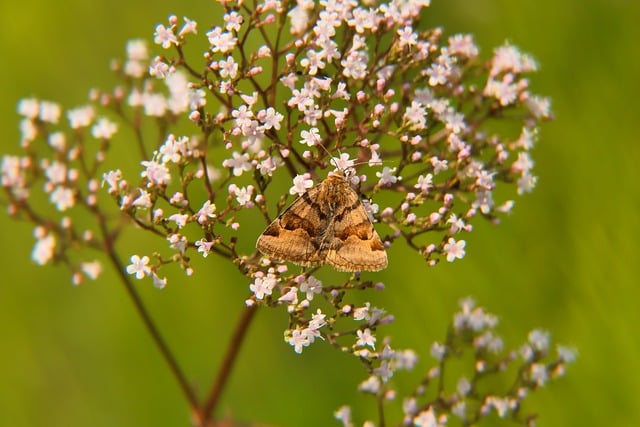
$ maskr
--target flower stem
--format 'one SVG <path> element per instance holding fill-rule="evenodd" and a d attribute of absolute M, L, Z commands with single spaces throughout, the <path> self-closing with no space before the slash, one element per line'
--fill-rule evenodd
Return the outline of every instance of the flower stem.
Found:
<path fill-rule="evenodd" d="M 257 306 L 247 306 L 242 312 L 230 341 L 214 382 L 211 389 L 209 396 L 200 412 L 203 418 L 204 424 L 212 418 L 213 412 L 216 408 L 223 392 L 243 341 L 256 311 Z"/>
<path fill-rule="evenodd" d="M 166 342 L 151 317 L 135 287 L 129 277 L 125 272 L 125 267 L 115 252 L 112 247 L 108 247 L 107 253 L 126 289 L 128 294 L 134 305 L 152 339 L 179 385 L 188 402 L 192 415 L 195 419 L 196 425 L 205 425 L 201 422 L 202 416 L 199 410 L 199 404 L 195 393 Z"/>

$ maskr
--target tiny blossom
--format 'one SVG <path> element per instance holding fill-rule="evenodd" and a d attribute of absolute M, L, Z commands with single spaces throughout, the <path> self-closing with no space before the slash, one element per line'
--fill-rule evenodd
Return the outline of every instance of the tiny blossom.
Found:
<path fill-rule="evenodd" d="M 302 139 L 299 141 L 303 144 L 305 144 L 310 147 L 314 146 L 320 143 L 322 139 L 321 138 L 318 128 L 315 127 L 308 130 L 302 130 L 301 135 Z"/>
<path fill-rule="evenodd" d="M 170 248 L 174 249 L 182 254 L 184 254 L 188 244 L 188 241 L 185 236 L 180 235 L 182 234 L 174 233 L 176 234 L 171 234 L 167 236 L 167 240 L 169 243 Z"/>
<path fill-rule="evenodd" d="M 551 102 L 549 98 L 544 98 L 537 96 L 532 96 L 526 100 L 526 104 L 529 109 L 533 115 L 537 118 L 549 118 L 551 115 Z"/>
<path fill-rule="evenodd" d="M 102 263 L 96 260 L 91 262 L 85 262 L 81 263 L 80 268 L 84 272 L 86 276 L 93 280 L 96 280 L 102 271 Z"/>
<path fill-rule="evenodd" d="M 237 42 L 237 38 L 233 36 L 232 32 L 224 32 L 221 27 L 216 27 L 206 33 L 208 39 L 211 46 L 211 52 L 218 52 L 225 53 L 229 52 L 235 48 Z"/>
<path fill-rule="evenodd" d="M 215 213 L 217 208 L 215 204 L 211 203 L 212 202 L 207 199 L 200 209 L 195 215 L 197 222 L 201 224 L 205 224 L 208 220 L 216 218 L 216 214 Z"/>
<path fill-rule="evenodd" d="M 207 241 L 203 238 L 202 239 L 195 242 L 195 244 L 197 248 L 197 252 L 202 253 L 203 257 L 206 258 L 209 254 L 215 242 L 211 242 Z"/>
<path fill-rule="evenodd" d="M 409 124 L 409 128 L 413 130 L 420 130 L 425 129 L 426 125 L 426 120 L 427 112 L 425 107 L 421 103 L 416 101 L 412 101 L 410 106 L 406 110 L 403 117 L 407 122 Z"/>
<path fill-rule="evenodd" d="M 174 221 L 178 227 L 179 228 L 183 228 L 186 224 L 189 218 L 189 215 L 185 214 L 180 214 L 176 213 L 168 217 L 167 219 L 171 221 Z"/>
<path fill-rule="evenodd" d="M 168 108 L 166 96 L 158 93 L 144 93 L 141 99 L 144 110 L 145 115 L 153 117 L 160 117 L 164 116 Z"/>
<path fill-rule="evenodd" d="M 449 45 L 449 52 L 453 55 L 460 55 L 471 59 L 476 57 L 478 54 L 478 49 L 473 40 L 473 36 L 469 34 L 456 34 L 448 39 Z"/>
<path fill-rule="evenodd" d="M 383 167 L 382 172 L 376 172 L 376 175 L 379 179 L 379 186 L 386 186 L 394 184 L 400 179 L 394 175 L 396 168 Z"/>
<path fill-rule="evenodd" d="M 131 264 L 126 267 L 127 274 L 135 274 L 136 279 L 141 279 L 151 274 L 151 269 L 148 265 L 150 261 L 149 256 L 144 256 L 141 258 L 137 255 L 132 255 L 130 259 Z"/>
<path fill-rule="evenodd" d="M 462 230 L 465 230 L 467 226 L 466 225 L 463 219 L 458 217 L 457 215 L 452 213 L 447 221 L 448 224 L 451 224 L 450 231 L 452 233 L 456 233 Z"/>
<path fill-rule="evenodd" d="M 145 167 L 145 171 L 141 172 L 141 177 L 145 178 L 149 181 L 149 186 L 160 186 L 168 184 L 171 182 L 171 175 L 168 169 L 164 164 L 160 163 L 156 160 L 149 161 L 142 161 L 141 164 Z"/>
<path fill-rule="evenodd" d="M 315 294 L 320 294 L 322 291 L 322 282 L 318 279 L 313 276 L 310 276 L 300 284 L 300 291 L 306 293 L 306 300 L 313 300 Z"/>
<path fill-rule="evenodd" d="M 368 346 L 375 350 L 375 346 L 376 340 L 375 336 L 371 334 L 371 329 L 367 328 L 363 330 L 358 329 L 356 332 L 358 338 L 356 342 L 356 346 L 363 347 Z"/>
<path fill-rule="evenodd" d="M 412 370 L 418 361 L 418 357 L 414 350 L 409 349 L 401 351 L 396 351 L 395 355 L 396 365 L 397 369 Z"/>
<path fill-rule="evenodd" d="M 193 34 L 197 34 L 197 22 L 186 17 L 182 17 L 185 23 L 179 32 L 180 37 L 190 33 Z"/>
<path fill-rule="evenodd" d="M 139 189 L 139 196 L 132 202 L 132 206 L 144 208 L 149 208 L 152 206 L 151 195 L 150 193 L 143 189 Z"/>
<path fill-rule="evenodd" d="M 444 250 L 446 254 L 446 258 L 448 262 L 452 262 L 456 259 L 462 259 L 465 255 L 465 250 L 464 250 L 466 243 L 464 240 L 457 241 L 453 238 L 449 238 L 447 243 L 444 246 Z"/>
<path fill-rule="evenodd" d="M 468 395 L 472 388 L 471 384 L 467 378 L 463 377 L 461 377 L 458 381 L 456 388 L 457 393 L 461 396 L 465 396 Z"/>
<path fill-rule="evenodd" d="M 438 361 L 442 361 L 444 357 L 446 354 L 446 346 L 440 343 L 436 342 L 435 342 L 431 344 L 430 352 L 431 356 Z"/>
<path fill-rule="evenodd" d="M 161 156 L 162 163 L 172 162 L 177 164 L 180 163 L 183 158 L 186 157 L 188 151 L 187 148 L 189 140 L 187 137 L 182 137 L 178 138 L 174 135 L 170 134 L 165 141 L 165 143 L 160 147 L 158 151 Z"/>
<path fill-rule="evenodd" d="M 34 119 L 38 117 L 40 109 L 40 103 L 37 99 L 33 98 L 24 98 L 19 101 L 17 110 L 19 114 L 27 118 Z"/>
<path fill-rule="evenodd" d="M 352 161 L 348 153 L 341 153 L 339 158 L 333 157 L 331 159 L 331 164 L 333 165 L 339 170 L 345 171 L 354 166 L 355 163 L 353 159 Z"/>
<path fill-rule="evenodd" d="M 343 406 L 334 412 L 334 418 L 342 422 L 343 427 L 352 427 L 353 425 L 351 419 L 351 408 L 347 406 Z"/>
<path fill-rule="evenodd" d="M 378 393 L 382 384 L 378 376 L 372 375 L 369 378 L 358 385 L 358 390 L 362 392 L 374 394 L 374 395 Z"/>
<path fill-rule="evenodd" d="M 67 179 L 67 167 L 63 162 L 54 161 L 47 165 L 43 164 L 44 173 L 47 179 L 48 184 L 56 185 L 65 183 Z"/>
<path fill-rule="evenodd" d="M 226 60 L 222 59 L 217 62 L 217 67 L 222 78 L 226 78 L 235 79 L 238 74 L 239 65 L 232 56 L 228 56 Z"/>
<path fill-rule="evenodd" d="M 424 73 L 429 76 L 428 83 L 431 86 L 445 85 L 451 73 L 451 69 L 445 65 L 437 62 L 434 62 Z"/>
<path fill-rule="evenodd" d="M 166 286 L 167 282 L 168 281 L 166 277 L 165 278 L 161 278 L 154 273 L 152 275 L 153 286 L 157 288 L 158 289 L 162 289 Z"/>
<path fill-rule="evenodd" d="M 51 192 L 50 199 L 51 203 L 55 204 L 58 211 L 64 211 L 74 206 L 76 201 L 75 193 L 72 189 L 62 186 L 58 186 Z"/>
<path fill-rule="evenodd" d="M 416 427 L 438 427 L 440 424 L 437 422 L 436 415 L 432 407 L 429 407 L 428 409 L 421 412 L 413 419 L 413 425 Z"/>
<path fill-rule="evenodd" d="M 309 188 L 313 187 L 313 180 L 311 180 L 309 175 L 310 174 L 306 173 L 302 175 L 297 175 L 293 180 L 293 186 L 289 190 L 289 194 L 293 195 L 296 194 L 301 197 Z"/>
<path fill-rule="evenodd" d="M 504 418 L 509 408 L 509 398 L 500 398 L 493 396 L 487 396 L 485 404 L 495 409 L 497 413 L 500 418 Z"/>
<path fill-rule="evenodd" d="M 279 302 L 283 302 L 294 305 L 298 303 L 298 298 L 297 294 L 298 290 L 296 287 L 290 287 L 278 300 Z"/>
<path fill-rule="evenodd" d="M 432 181 L 433 176 L 432 174 L 428 174 L 425 176 L 421 175 L 418 177 L 418 181 L 414 186 L 414 188 L 419 189 L 420 189 L 421 192 L 426 194 L 429 190 L 429 189 L 433 187 L 433 179 Z"/>
<path fill-rule="evenodd" d="M 147 44 L 144 39 L 134 39 L 128 41 L 126 46 L 127 56 L 128 59 L 138 61 L 144 61 L 148 59 L 148 53 Z"/>
<path fill-rule="evenodd" d="M 309 323 L 309 329 L 316 330 L 317 330 L 327 325 L 326 318 L 326 314 L 322 313 L 320 309 L 317 309 L 316 313 L 312 315 L 312 318 Z"/>
<path fill-rule="evenodd" d="M 242 23 L 243 23 L 243 16 L 239 14 L 235 11 L 231 11 L 223 16 L 225 23 L 225 28 L 229 31 L 239 31 Z"/>
<path fill-rule="evenodd" d="M 87 126 L 92 122 L 95 116 L 95 110 L 90 106 L 82 107 L 68 111 L 67 115 L 72 129 L 76 129 Z"/>
<path fill-rule="evenodd" d="M 483 214 L 488 214 L 492 210 L 494 206 L 494 202 L 493 200 L 491 191 L 480 191 L 476 193 L 476 200 L 472 204 L 472 208 L 476 209 L 480 209 Z"/>
<path fill-rule="evenodd" d="M 148 72 L 150 76 L 155 77 L 159 79 L 165 79 L 175 70 L 167 64 L 162 57 L 158 56 L 153 59 L 153 60 L 149 66 Z"/>
<path fill-rule="evenodd" d="M 289 336 L 285 336 L 285 341 L 289 343 L 290 345 L 294 347 L 294 351 L 299 354 L 302 353 L 303 347 L 308 347 L 311 343 L 309 336 L 302 330 L 297 328 L 291 332 Z"/>
<path fill-rule="evenodd" d="M 42 265 L 46 264 L 53 258 L 56 241 L 55 236 L 51 233 L 39 237 L 34 247 L 32 252 L 31 257 L 37 264 Z"/>
<path fill-rule="evenodd" d="M 264 129 L 269 129 L 273 128 L 277 130 L 281 129 L 281 123 L 284 117 L 281 113 L 277 112 L 273 107 L 268 107 L 264 112 L 264 114 L 257 114 L 263 124 Z"/>
<path fill-rule="evenodd" d="M 233 175 L 237 176 L 241 176 L 245 172 L 252 170 L 252 164 L 250 160 L 249 155 L 246 153 L 241 154 L 234 151 L 232 154 L 232 159 L 225 159 L 222 164 L 224 167 L 233 169 Z"/>
<path fill-rule="evenodd" d="M 535 363 L 531 365 L 529 374 L 531 379 L 537 386 L 541 387 L 545 385 L 549 378 L 548 372 L 547 371 L 547 367 L 543 364 L 539 363 Z"/>
<path fill-rule="evenodd" d="M 170 48 L 172 44 L 177 45 L 178 41 L 176 36 L 170 28 L 166 28 L 163 24 L 158 24 L 155 29 L 154 38 L 154 43 L 161 45 L 165 49 Z"/>
<path fill-rule="evenodd" d="M 250 289 L 258 300 L 262 300 L 266 295 L 271 295 L 274 288 L 278 282 L 277 276 L 269 272 L 266 276 L 262 274 L 256 276 L 255 280 L 249 287 Z"/>
<path fill-rule="evenodd" d="M 251 200 L 253 195 L 254 187 L 251 185 L 244 187 L 239 187 L 235 184 L 231 184 L 228 189 L 228 190 L 231 195 L 235 195 L 238 204 L 247 208 L 252 208 L 253 204 Z"/>
<path fill-rule="evenodd" d="M 520 195 L 530 192 L 534 189 L 537 183 L 537 177 L 528 173 L 524 173 L 517 181 L 517 193 Z"/>
<path fill-rule="evenodd" d="M 541 352 L 545 352 L 549 349 L 550 336 L 548 332 L 539 329 L 535 329 L 530 332 L 528 336 L 528 340 L 530 344 L 536 351 Z"/>
<path fill-rule="evenodd" d="M 577 351 L 574 349 L 566 346 L 558 345 L 557 347 L 557 351 L 559 359 L 567 363 L 573 363 L 575 360 L 577 356 Z"/>
<path fill-rule="evenodd" d="M 401 48 L 415 46 L 417 42 L 418 35 L 414 32 L 412 26 L 407 26 L 403 28 L 398 30 L 397 31 L 399 45 Z"/>
<path fill-rule="evenodd" d="M 117 132 L 118 128 L 117 124 L 105 118 L 101 118 L 92 128 L 92 134 L 94 138 L 99 139 L 111 139 L 113 135 Z"/>
<path fill-rule="evenodd" d="M 103 174 L 103 178 L 102 185 L 104 186 L 105 182 L 109 186 L 108 190 L 109 194 L 114 194 L 118 191 L 119 185 L 122 179 L 122 172 L 118 169 L 107 172 Z"/>
<path fill-rule="evenodd" d="M 39 111 L 40 120 L 47 123 L 56 124 L 58 123 L 61 113 L 61 108 L 59 104 L 53 102 L 47 101 L 42 101 L 40 105 L 40 113 Z"/>
<path fill-rule="evenodd" d="M 380 365 L 379 367 L 375 368 L 373 372 L 381 378 L 383 382 L 387 382 L 393 375 L 394 371 L 391 365 L 388 360 L 383 360 Z"/>

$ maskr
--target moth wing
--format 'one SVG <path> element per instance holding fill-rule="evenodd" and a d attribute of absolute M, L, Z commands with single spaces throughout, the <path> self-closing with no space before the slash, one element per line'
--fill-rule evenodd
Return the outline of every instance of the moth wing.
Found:
<path fill-rule="evenodd" d="M 301 265 L 311 266 L 325 263 L 320 254 L 317 241 L 314 237 L 323 234 L 327 226 L 326 217 L 314 201 L 317 196 L 319 185 L 308 191 L 297 199 L 277 218 L 271 223 L 259 237 L 256 244 L 257 249 L 266 255 L 282 260 L 289 261 Z"/>
<path fill-rule="evenodd" d="M 387 267 L 388 263 L 384 245 L 370 220 L 365 209 L 356 192 L 349 188 L 342 213 L 336 216 L 334 223 L 334 235 L 329 249 L 326 254 L 326 262 L 341 271 L 378 271 Z"/>

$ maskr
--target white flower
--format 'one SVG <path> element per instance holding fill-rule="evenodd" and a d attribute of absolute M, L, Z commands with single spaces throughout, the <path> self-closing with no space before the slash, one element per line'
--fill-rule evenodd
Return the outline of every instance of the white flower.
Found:
<path fill-rule="evenodd" d="M 186 225 L 188 218 L 189 220 L 189 215 L 185 214 L 180 214 L 176 213 L 168 217 L 167 219 L 171 221 L 174 221 L 178 227 L 178 228 L 182 228 Z"/>
<path fill-rule="evenodd" d="M 464 250 L 466 243 L 464 240 L 457 241 L 453 238 L 449 238 L 447 243 L 444 246 L 444 250 L 446 254 L 446 258 L 448 262 L 452 262 L 456 259 L 462 259 L 465 255 L 465 250 Z"/>
<path fill-rule="evenodd" d="M 376 177 L 380 178 L 379 183 L 380 186 L 384 186 L 391 185 L 395 184 L 399 178 L 394 175 L 396 168 L 383 167 L 382 172 L 376 172 Z"/>
<path fill-rule="evenodd" d="M 84 272 L 86 276 L 95 281 L 100 274 L 102 270 L 102 264 L 99 260 L 95 260 L 91 262 L 85 262 L 81 263 L 80 268 Z"/>
<path fill-rule="evenodd" d="M 225 53 L 229 52 L 235 48 L 237 42 L 237 38 L 233 36 L 233 33 L 229 32 L 223 32 L 222 28 L 217 27 L 206 33 L 208 38 L 211 45 L 211 52 L 218 52 Z"/>
<path fill-rule="evenodd" d="M 320 294 L 322 291 L 322 282 L 318 279 L 313 276 L 309 276 L 305 281 L 300 284 L 300 291 L 306 293 L 306 300 L 313 300 L 315 294 Z"/>
<path fill-rule="evenodd" d="M 422 193 L 426 194 L 433 186 L 433 180 L 432 182 L 433 175 L 431 174 L 427 174 L 424 178 L 421 174 L 418 178 L 418 182 L 414 185 L 414 188 L 419 189 Z"/>
<path fill-rule="evenodd" d="M 356 332 L 358 338 L 355 345 L 361 347 L 368 346 L 375 350 L 375 346 L 376 340 L 375 336 L 371 334 L 371 329 L 367 328 L 363 331 L 359 329 Z"/>
<path fill-rule="evenodd" d="M 208 242 L 203 238 L 200 240 L 195 242 L 196 247 L 198 252 L 202 253 L 202 254 L 205 259 L 208 255 L 215 242 Z"/>
<path fill-rule="evenodd" d="M 209 219 L 213 219 L 217 217 L 215 213 L 217 208 L 216 205 L 207 200 L 196 214 L 196 219 L 198 223 L 202 224 L 206 223 Z"/>
<path fill-rule="evenodd" d="M 278 282 L 277 278 L 273 273 L 269 273 L 265 276 L 260 273 L 255 279 L 253 283 L 249 287 L 250 289 L 258 300 L 262 300 L 266 295 L 271 295 L 273 290 Z"/>
<path fill-rule="evenodd" d="M 366 393 L 377 394 L 380 389 L 381 383 L 380 378 L 372 374 L 368 379 L 362 382 L 358 386 L 358 390 Z"/>
<path fill-rule="evenodd" d="M 47 234 L 47 235 L 40 237 L 37 241 L 33 249 L 31 256 L 34 261 L 39 265 L 43 265 L 50 261 L 53 258 L 56 241 L 54 234 Z"/>
<path fill-rule="evenodd" d="M 172 32 L 170 28 L 166 28 L 163 24 L 158 24 L 155 29 L 154 38 L 154 43 L 161 45 L 164 49 L 168 49 L 172 44 L 178 44 L 176 35 Z"/>
<path fill-rule="evenodd" d="M 151 269 L 148 265 L 150 260 L 148 256 L 144 256 L 141 258 L 137 255 L 132 255 L 130 259 L 131 264 L 126 267 L 127 274 L 135 274 L 136 279 L 141 279 L 151 274 Z"/>
<path fill-rule="evenodd" d="M 146 168 L 141 174 L 142 178 L 147 178 L 150 186 L 165 185 L 171 183 L 171 176 L 166 166 L 156 160 L 149 161 L 142 161 L 141 164 Z"/>
<path fill-rule="evenodd" d="M 548 371 L 547 373 L 547 368 L 544 364 L 538 363 L 533 363 L 530 368 L 530 378 L 537 386 L 541 387 L 545 385 L 549 378 Z"/>
<path fill-rule="evenodd" d="M 222 164 L 225 168 L 232 168 L 234 176 L 241 176 L 245 172 L 252 170 L 252 164 L 250 160 L 249 155 L 246 153 L 241 154 L 234 151 L 232 154 L 232 159 L 225 159 Z"/>
<path fill-rule="evenodd" d="M 55 204 L 57 209 L 62 212 L 75 205 L 75 195 L 74 191 L 68 188 L 61 186 L 57 186 L 53 191 L 50 196 L 51 203 Z"/>
<path fill-rule="evenodd" d="M 313 181 L 308 177 L 310 177 L 308 173 L 301 175 L 297 175 L 293 180 L 293 186 L 289 190 L 290 195 L 296 194 L 301 197 L 309 188 L 313 187 Z"/>
<path fill-rule="evenodd" d="M 140 188 L 139 191 L 140 195 L 132 202 L 132 206 L 134 206 L 144 208 L 150 208 L 152 205 L 151 196 L 150 192 L 149 194 L 146 190 Z"/>
<path fill-rule="evenodd" d="M 94 138 L 99 139 L 109 139 L 116 133 L 118 129 L 118 125 L 116 123 L 109 120 L 105 118 L 101 118 L 92 128 L 92 134 Z"/>
<path fill-rule="evenodd" d="M 308 145 L 310 147 L 314 146 L 322 141 L 318 128 L 312 127 L 309 131 L 305 130 L 301 131 L 301 138 L 300 143 Z"/>

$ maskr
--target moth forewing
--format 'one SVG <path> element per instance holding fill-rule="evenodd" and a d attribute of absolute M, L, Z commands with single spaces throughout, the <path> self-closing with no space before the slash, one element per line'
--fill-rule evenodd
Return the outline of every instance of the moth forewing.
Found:
<path fill-rule="evenodd" d="M 378 271 L 387 267 L 387 258 L 384 246 L 356 192 L 350 186 L 344 171 L 339 170 L 329 174 L 326 179 L 299 197 L 279 216 L 272 222 L 258 238 L 256 246 L 263 254 L 280 260 L 289 261 L 299 265 L 312 266 L 328 264 L 340 271 Z"/>

